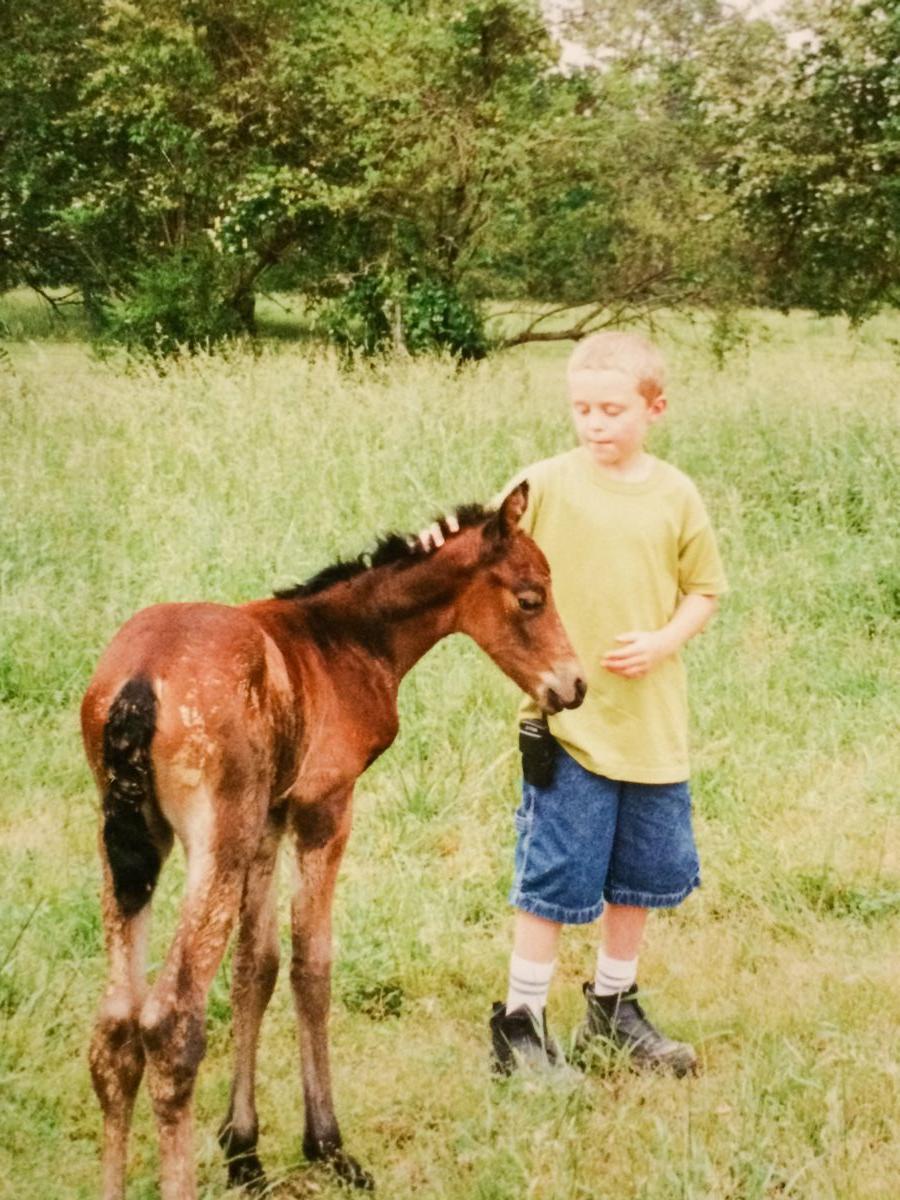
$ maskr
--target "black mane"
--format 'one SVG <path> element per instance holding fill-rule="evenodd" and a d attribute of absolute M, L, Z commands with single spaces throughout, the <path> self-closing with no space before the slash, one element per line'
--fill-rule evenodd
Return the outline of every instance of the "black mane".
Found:
<path fill-rule="evenodd" d="M 393 532 L 380 536 L 374 549 L 349 560 L 339 560 L 319 572 L 306 581 L 275 592 L 275 597 L 281 599 L 298 599 L 318 594 L 338 583 L 348 581 L 373 568 L 394 565 L 402 569 L 421 561 L 434 553 L 434 548 L 424 549 L 417 534 L 403 535 Z M 496 512 L 479 504 L 467 504 L 454 510 L 460 531 L 485 523 L 497 516 Z M 445 537 L 453 537 L 445 516 L 435 518 L 434 522 L 439 524 Z"/>

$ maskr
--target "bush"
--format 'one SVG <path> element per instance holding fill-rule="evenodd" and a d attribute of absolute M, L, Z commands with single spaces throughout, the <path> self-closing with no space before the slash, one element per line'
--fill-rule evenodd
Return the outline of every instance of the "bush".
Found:
<path fill-rule="evenodd" d="M 321 331 L 344 352 L 351 355 L 357 352 L 370 355 L 386 351 L 393 345 L 415 355 L 436 350 L 447 350 L 462 359 L 483 358 L 489 347 L 481 311 L 472 303 L 462 298 L 454 285 L 440 280 L 411 277 L 400 282 L 384 272 L 369 272 L 356 280 L 344 295 L 330 302 L 323 311 L 320 321 Z"/>
<path fill-rule="evenodd" d="M 451 284 L 427 280 L 413 286 L 408 293 L 403 309 L 403 330 L 407 349 L 413 354 L 435 349 L 446 349 L 463 359 L 483 358 L 489 348 L 482 313 L 475 305 L 463 299 Z"/>
<path fill-rule="evenodd" d="M 194 249 L 181 251 L 141 269 L 136 275 L 133 289 L 122 305 L 103 309 L 99 325 L 100 343 L 112 342 L 124 345 L 130 350 L 144 351 L 155 357 L 204 348 L 236 334 L 253 331 L 253 300 L 249 295 L 243 304 L 231 288 L 221 258 L 212 248 L 200 245 Z"/>

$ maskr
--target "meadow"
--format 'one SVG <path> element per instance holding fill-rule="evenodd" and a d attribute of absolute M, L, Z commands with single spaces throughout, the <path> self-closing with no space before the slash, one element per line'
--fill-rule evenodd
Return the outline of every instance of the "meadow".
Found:
<path fill-rule="evenodd" d="M 898 315 L 883 316 L 854 331 L 840 321 L 753 313 L 748 340 L 719 367 L 708 349 L 707 321 L 663 320 L 657 334 L 671 361 L 670 410 L 651 447 L 696 478 L 717 528 L 732 589 L 710 629 L 687 649 L 692 692 L 694 797 L 704 885 L 681 909 L 654 917 L 640 971 L 650 1011 L 669 1031 L 698 1045 L 703 1071 L 690 1081 L 640 1076 L 622 1067 L 562 1085 L 525 1077 L 498 1084 L 488 1075 L 487 1015 L 505 987 L 517 775 L 514 742 L 515 689 L 471 643 L 450 638 L 418 665 L 401 688 L 401 735 L 357 788 L 355 827 L 338 886 L 332 1039 L 335 1093 L 347 1147 L 372 1171 L 386 1200 L 894 1200 L 900 1175 L 900 767 Z M 89 1031 L 105 970 L 97 901 L 96 799 L 81 752 L 76 709 L 100 648 L 133 610 L 159 600 L 244 601 L 306 577 L 339 555 L 360 552 L 384 529 L 413 530 L 456 503 L 489 498 L 518 467 L 572 444 L 561 383 L 566 344 L 521 349 L 460 370 L 451 360 L 391 361 L 345 369 L 329 352 L 272 335 L 259 350 L 196 357 L 168 368 L 95 359 L 80 339 L 16 296 L 0 310 L 0 624 L 0 1196 L 76 1200 L 98 1194 L 99 1114 L 85 1066 Z M 334 1198 L 346 1192 L 300 1156 L 301 1102 L 287 966 L 286 886 L 282 886 L 283 971 L 263 1029 L 260 1063 L 260 1152 L 277 1196 Z M 226 1192 L 215 1131 L 226 1106 L 230 1073 L 228 960 L 209 997 L 209 1048 L 196 1095 L 198 1171 L 206 1200 Z M 551 997 L 550 1025 L 565 1045 L 582 1014 L 581 980 L 591 974 L 596 929 L 569 930 Z M 142 1090 L 131 1143 L 130 1200 L 156 1197 L 156 1144 L 149 1102 Z M 178 854 L 165 871 L 154 907 L 153 964 L 164 954 L 180 888 Z"/>

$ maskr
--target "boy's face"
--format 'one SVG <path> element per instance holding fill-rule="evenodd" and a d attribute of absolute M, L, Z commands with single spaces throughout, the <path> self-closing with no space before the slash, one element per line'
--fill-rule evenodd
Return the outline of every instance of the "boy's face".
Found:
<path fill-rule="evenodd" d="M 666 403 L 664 395 L 648 402 L 637 389 L 637 380 L 632 376 L 617 370 L 590 370 L 576 373 L 569 377 L 569 392 L 574 422 L 579 439 L 588 449 L 596 463 L 602 467 L 624 468 L 640 460 L 649 428 L 664 414 Z"/>

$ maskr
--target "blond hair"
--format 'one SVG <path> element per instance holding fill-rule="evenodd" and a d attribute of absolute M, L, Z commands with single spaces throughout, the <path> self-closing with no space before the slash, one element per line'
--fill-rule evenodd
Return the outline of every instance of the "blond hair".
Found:
<path fill-rule="evenodd" d="M 577 344 L 568 361 L 567 376 L 570 381 L 576 376 L 596 371 L 617 370 L 636 379 L 638 391 L 649 404 L 663 394 L 665 381 L 665 362 L 661 353 L 649 340 L 636 333 L 615 331 L 590 334 Z"/>

